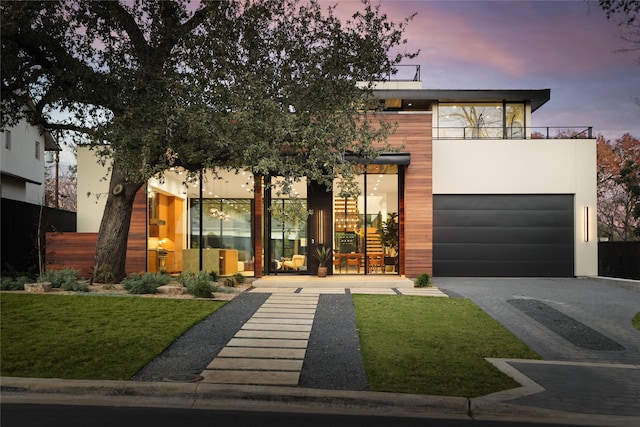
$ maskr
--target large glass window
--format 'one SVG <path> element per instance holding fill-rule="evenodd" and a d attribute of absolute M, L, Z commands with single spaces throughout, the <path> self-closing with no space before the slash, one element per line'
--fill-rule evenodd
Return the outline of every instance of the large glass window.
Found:
<path fill-rule="evenodd" d="M 212 199 L 203 199 L 202 243 L 204 248 L 235 249 L 251 253 L 252 248 L 251 233 L 251 199 L 231 199 L 216 198 Z M 199 234 L 200 220 L 199 199 L 191 198 L 190 202 L 191 248 L 198 248 L 200 243 Z"/>
<path fill-rule="evenodd" d="M 441 103 L 438 108 L 438 138 L 449 139 L 482 139 L 523 138 L 525 126 L 525 110 L 524 103 L 507 103 L 498 102 L 494 103 L 452 104 Z"/>
<path fill-rule="evenodd" d="M 397 223 L 398 207 L 398 165 L 367 165 L 364 174 L 357 179 L 361 194 L 356 198 L 340 198 L 337 182 L 334 186 L 334 256 L 333 270 L 334 274 L 398 274 L 398 247 L 397 243 L 399 239 Z"/>
<path fill-rule="evenodd" d="M 247 172 L 221 172 L 216 175 L 209 171 L 205 173 L 201 183 L 199 176 L 186 179 L 185 186 L 188 197 L 189 217 L 188 228 L 188 248 L 183 253 L 183 271 L 197 272 L 202 264 L 203 271 L 212 271 L 225 276 L 241 273 L 247 275 L 254 275 L 254 263 L 252 223 L 253 197 L 253 175 Z"/>
<path fill-rule="evenodd" d="M 268 213 L 271 219 L 270 241 L 269 239 L 271 263 L 270 271 L 294 273 L 306 273 L 308 264 L 308 252 L 307 225 L 309 214 L 306 197 L 307 193 L 307 185 L 305 179 L 295 182 L 289 191 L 285 192 L 279 182 L 280 178 L 274 178 L 272 182 L 273 187 L 271 189 L 272 197 Z"/>

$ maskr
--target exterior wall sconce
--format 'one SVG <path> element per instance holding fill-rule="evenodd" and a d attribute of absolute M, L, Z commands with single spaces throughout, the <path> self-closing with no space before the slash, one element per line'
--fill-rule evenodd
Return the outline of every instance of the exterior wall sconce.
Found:
<path fill-rule="evenodd" d="M 585 242 L 589 242 L 589 207 L 585 205 L 584 210 L 584 240 Z"/>
<path fill-rule="evenodd" d="M 318 212 L 318 222 L 317 226 L 318 232 L 318 244 L 323 246 L 324 242 L 324 212 L 321 208 Z"/>

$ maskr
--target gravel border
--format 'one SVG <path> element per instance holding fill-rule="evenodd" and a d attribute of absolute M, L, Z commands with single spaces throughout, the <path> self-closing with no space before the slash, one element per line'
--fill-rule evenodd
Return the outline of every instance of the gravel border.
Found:
<path fill-rule="evenodd" d="M 604 351 L 623 351 L 625 347 L 580 322 L 551 307 L 545 303 L 534 299 L 509 299 L 507 302 L 571 343 L 579 347 L 593 350 Z"/>
<path fill-rule="evenodd" d="M 315 317 L 310 336 L 299 383 L 300 387 L 337 390 L 348 390 L 361 391 L 368 390 L 368 383 L 361 356 L 359 337 L 356 326 L 355 310 L 350 292 L 343 294 L 324 294 L 320 295 Z"/>
<path fill-rule="evenodd" d="M 200 374 L 236 333 L 267 299 L 271 294 L 243 292 L 201 322 L 190 329 L 131 378 L 132 381 L 162 381 L 170 377 L 179 377 Z"/>
<path fill-rule="evenodd" d="M 368 390 L 367 376 L 363 365 L 353 303 L 350 293 L 334 295 L 320 295 L 299 382 L 299 387 L 322 389 L 363 391 Z M 272 294 L 266 293 L 243 293 L 235 298 L 184 334 L 131 378 L 132 381 L 198 381 L 198 376 L 246 322 Z"/>

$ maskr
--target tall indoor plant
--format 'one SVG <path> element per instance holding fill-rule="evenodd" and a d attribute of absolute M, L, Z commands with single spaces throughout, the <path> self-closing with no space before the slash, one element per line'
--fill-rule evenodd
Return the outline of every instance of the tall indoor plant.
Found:
<path fill-rule="evenodd" d="M 322 246 L 319 246 L 314 250 L 313 255 L 315 259 L 319 261 L 318 273 L 318 277 L 327 277 L 328 269 L 327 265 L 332 256 L 330 248 Z"/>
<path fill-rule="evenodd" d="M 399 239 L 399 225 L 397 220 L 398 216 L 398 212 L 392 212 L 387 214 L 387 220 L 381 222 L 378 226 L 378 230 L 380 237 L 380 239 L 385 251 L 385 265 L 393 265 L 397 267 L 398 261 Z"/>

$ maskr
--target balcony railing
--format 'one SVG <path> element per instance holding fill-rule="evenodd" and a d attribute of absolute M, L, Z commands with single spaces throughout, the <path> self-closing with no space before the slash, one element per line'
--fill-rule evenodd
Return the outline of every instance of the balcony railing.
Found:
<path fill-rule="evenodd" d="M 417 82 L 421 81 L 420 78 L 420 64 L 412 65 L 406 64 L 408 65 L 396 65 L 390 69 L 382 76 L 384 81 L 412 81 Z"/>
<path fill-rule="evenodd" d="M 460 139 L 475 140 L 516 139 L 520 140 L 525 139 L 593 139 L 593 132 L 592 127 L 530 127 L 526 128 L 522 127 L 502 127 L 470 126 L 468 127 L 437 127 L 433 129 L 433 135 L 434 139 Z"/>

